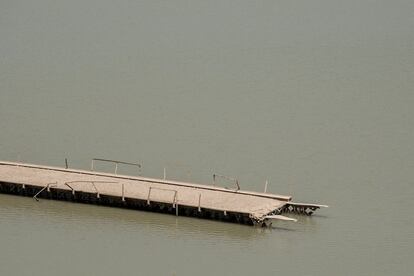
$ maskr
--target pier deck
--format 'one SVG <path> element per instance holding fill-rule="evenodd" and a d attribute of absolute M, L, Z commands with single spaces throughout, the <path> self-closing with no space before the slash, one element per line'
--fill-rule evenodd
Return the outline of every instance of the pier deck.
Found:
<path fill-rule="evenodd" d="M 210 218 L 234 221 L 251 224 L 262 223 L 268 218 L 281 219 L 286 218 L 278 215 L 283 211 L 309 214 L 323 205 L 305 204 L 296 204 L 291 202 L 291 197 L 287 196 L 238 190 L 205 185 L 136 176 L 130 176 L 90 171 L 11 162 L 0 162 L 0 192 L 19 194 L 29 196 L 71 200 L 92 203 L 106 203 L 106 205 L 123 206 L 129 208 L 156 210 L 179 214 L 204 217 L 207 211 Z"/>

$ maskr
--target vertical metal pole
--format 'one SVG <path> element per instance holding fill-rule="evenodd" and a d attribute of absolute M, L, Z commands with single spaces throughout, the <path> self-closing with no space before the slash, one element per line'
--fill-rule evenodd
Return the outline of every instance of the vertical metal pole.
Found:
<path fill-rule="evenodd" d="M 91 171 L 94 171 L 94 161 L 92 158 L 91 165 Z"/>
<path fill-rule="evenodd" d="M 201 212 L 201 192 L 199 195 L 198 209 L 199 212 Z"/>
<path fill-rule="evenodd" d="M 117 174 L 118 164 L 119 163 L 114 163 L 116 164 L 115 167 L 115 174 Z"/>
<path fill-rule="evenodd" d="M 178 216 L 178 202 L 176 201 L 178 201 L 177 197 L 178 199 L 177 191 L 175 191 L 174 202 L 175 202 L 176 216 Z"/>
<path fill-rule="evenodd" d="M 177 195 L 177 191 L 175 191 L 173 201 L 173 208 L 176 208 L 176 201 Z"/>
<path fill-rule="evenodd" d="M 267 193 L 268 181 L 267 179 L 265 183 L 264 193 Z"/>
<path fill-rule="evenodd" d="M 124 183 L 122 183 L 122 201 L 124 202 L 125 201 L 124 190 Z"/>
<path fill-rule="evenodd" d="M 151 188 L 150 186 L 147 200 L 147 204 L 150 205 L 150 195 L 152 187 Z"/>
<path fill-rule="evenodd" d="M 163 179 L 166 180 L 166 168 L 164 166 L 164 174 Z"/>
<path fill-rule="evenodd" d="M 66 157 L 65 159 L 65 164 L 67 170 L 68 168 L 68 161 Z"/>

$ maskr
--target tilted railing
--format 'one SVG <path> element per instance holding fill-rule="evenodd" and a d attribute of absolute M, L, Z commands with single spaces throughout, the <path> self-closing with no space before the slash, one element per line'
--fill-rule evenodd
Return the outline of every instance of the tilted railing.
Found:
<path fill-rule="evenodd" d="M 75 189 L 69 184 L 82 183 L 91 183 L 95 190 L 97 194 L 97 198 L 100 198 L 100 193 L 95 184 L 96 183 L 111 183 L 116 184 L 119 182 L 107 181 L 95 181 L 84 180 L 80 181 L 69 181 L 64 183 L 64 185 L 68 187 L 72 190 L 72 194 L 75 194 Z M 124 198 L 124 194 L 122 191 L 122 195 Z"/>
<path fill-rule="evenodd" d="M 240 187 L 238 179 L 233 178 L 222 175 L 217 174 L 213 174 L 213 186 L 216 186 L 216 178 L 219 178 L 226 179 L 226 180 L 234 182 L 236 186 L 236 191 L 241 189 L 240 188 Z"/>
<path fill-rule="evenodd" d="M 115 172 L 113 173 L 117 174 L 118 168 L 119 165 L 121 164 L 125 165 L 134 166 L 138 168 L 138 175 L 141 175 L 142 165 L 138 163 L 134 163 L 121 161 L 106 159 L 97 158 L 93 158 L 91 162 L 91 171 L 94 171 L 95 167 L 95 161 L 104 162 L 114 163 L 115 165 Z"/>

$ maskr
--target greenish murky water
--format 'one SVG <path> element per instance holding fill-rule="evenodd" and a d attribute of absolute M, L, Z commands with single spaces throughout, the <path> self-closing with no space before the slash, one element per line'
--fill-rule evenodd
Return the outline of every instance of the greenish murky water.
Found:
<path fill-rule="evenodd" d="M 414 227 L 412 216 L 414 190 L 414 3 L 410 1 L 110 1 L 0 1 L 0 159 L 63 166 L 66 157 L 71 167 L 87 169 L 91 158 L 96 157 L 142 162 L 144 176 L 162 177 L 165 165 L 169 178 L 211 183 L 213 172 L 238 177 L 243 189 L 262 191 L 266 179 L 270 180 L 269 192 L 293 195 L 296 201 L 323 203 L 332 206 L 312 218 L 300 217 L 297 223 L 276 223 L 271 230 L 233 224 L 111 208 L 0 195 L 0 275 L 333 275 L 413 275 Z"/>

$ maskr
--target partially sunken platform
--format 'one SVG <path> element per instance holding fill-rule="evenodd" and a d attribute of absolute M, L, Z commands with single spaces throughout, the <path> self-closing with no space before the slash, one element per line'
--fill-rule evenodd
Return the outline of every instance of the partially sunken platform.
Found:
<path fill-rule="evenodd" d="M 94 171 L 94 161 L 106 161 L 115 163 L 115 173 L 119 164 L 140 165 L 117 161 L 98 159 L 94 159 L 90 170 L 82 170 L 21 163 L 0 161 L 0 193 L 30 196 L 37 200 L 41 198 L 70 201 L 167 213 L 178 215 L 189 216 L 233 222 L 252 225 L 269 226 L 273 220 L 283 220 L 296 221 L 295 219 L 280 215 L 289 212 L 306 215 L 310 215 L 316 210 L 327 205 L 299 203 L 294 203 L 291 196 L 245 191 L 241 190 L 236 179 L 234 189 L 175 181 L 137 176 L 131 176 L 99 172 Z M 221 176 L 214 174 L 214 179 Z"/>

